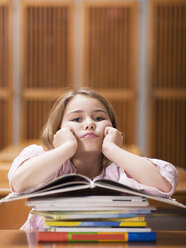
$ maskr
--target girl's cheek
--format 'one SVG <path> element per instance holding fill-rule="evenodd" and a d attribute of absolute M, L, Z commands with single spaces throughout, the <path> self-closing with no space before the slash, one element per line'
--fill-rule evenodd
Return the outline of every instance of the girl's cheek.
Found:
<path fill-rule="evenodd" d="M 73 124 L 68 122 L 64 122 L 63 124 L 62 122 L 62 127 L 66 127 L 71 128 L 73 127 Z"/>
<path fill-rule="evenodd" d="M 112 123 L 110 122 L 109 122 L 104 125 L 104 129 L 107 127 L 112 127 Z"/>
<path fill-rule="evenodd" d="M 78 129 L 76 125 L 73 125 L 73 123 L 71 124 L 67 124 L 66 127 L 70 128 L 73 132 L 76 137 L 77 135 L 79 130 Z"/>

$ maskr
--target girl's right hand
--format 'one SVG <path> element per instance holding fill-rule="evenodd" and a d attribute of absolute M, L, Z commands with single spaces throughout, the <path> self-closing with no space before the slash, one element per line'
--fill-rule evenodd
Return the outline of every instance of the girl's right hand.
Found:
<path fill-rule="evenodd" d="M 57 131 L 55 135 L 54 134 L 53 143 L 55 148 L 56 148 L 68 143 L 69 144 L 71 144 L 75 151 L 74 150 L 74 154 L 77 149 L 77 145 L 78 146 L 77 140 L 71 129 L 67 127 L 64 127 Z"/>

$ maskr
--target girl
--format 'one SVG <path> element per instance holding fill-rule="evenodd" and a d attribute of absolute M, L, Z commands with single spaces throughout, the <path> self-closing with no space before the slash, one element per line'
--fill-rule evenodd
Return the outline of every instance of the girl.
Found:
<path fill-rule="evenodd" d="M 172 195 L 176 187 L 178 180 L 178 175 L 174 166 L 164 161 L 144 158 L 130 153 L 121 148 L 123 139 L 122 135 L 117 129 L 116 119 L 111 106 L 104 98 L 91 89 L 83 89 L 70 91 L 59 99 L 54 106 L 50 114 L 42 134 L 43 142 L 49 151 L 44 151 L 41 146 L 32 145 L 24 149 L 18 157 L 14 161 L 9 172 L 9 179 L 12 191 L 20 193 L 26 193 L 31 192 L 52 179 L 64 174 L 73 173 L 79 173 L 87 176 L 91 178 L 105 178 L 114 180 L 137 189 L 144 190 L 148 193 L 165 197 Z M 27 230 L 38 229 L 43 223 L 41 217 L 30 214 L 28 220 L 22 228 Z"/>

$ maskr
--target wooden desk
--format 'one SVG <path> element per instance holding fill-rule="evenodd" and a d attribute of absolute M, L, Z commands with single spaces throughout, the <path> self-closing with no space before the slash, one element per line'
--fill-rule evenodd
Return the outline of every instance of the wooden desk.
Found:
<path fill-rule="evenodd" d="M 23 224 L 24 224 L 28 217 L 28 215 L 31 209 L 30 207 L 25 206 L 25 199 L 21 199 L 23 200 L 9 202 L 1 204 L 0 205 L 0 231 L 1 233 L 1 229 L 20 229 Z M 1 246 L 1 240 L 0 242 L 0 248 Z"/>
<path fill-rule="evenodd" d="M 119 248 L 125 248 L 129 247 L 133 248 L 137 247 L 154 248 L 152 247 L 161 248 L 169 247 L 173 248 L 186 247 L 186 231 L 158 231 L 157 234 L 157 239 L 156 243 L 100 243 L 41 243 L 37 244 L 37 232 L 29 232 L 25 233 L 24 231 L 14 230 L 1 230 L 0 233 L 0 246 L 4 248 L 24 248 L 28 247 L 32 248 L 37 247 L 43 247 L 51 248 L 55 247 L 68 248 Z"/>

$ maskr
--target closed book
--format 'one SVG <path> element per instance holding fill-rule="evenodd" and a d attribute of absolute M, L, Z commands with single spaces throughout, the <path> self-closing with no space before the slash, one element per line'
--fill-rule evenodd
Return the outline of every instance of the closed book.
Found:
<path fill-rule="evenodd" d="M 149 215 L 151 214 L 151 210 L 155 209 L 153 208 L 151 208 L 147 207 L 149 208 L 130 208 L 123 210 L 118 210 L 112 211 L 108 210 L 100 211 L 36 211 L 34 210 L 30 213 L 42 216 L 46 218 L 48 218 L 56 220 L 61 220 L 80 219 L 99 219 L 118 218 L 122 218 L 139 217 Z"/>
<path fill-rule="evenodd" d="M 147 223 L 144 221 L 56 221 L 46 220 L 45 222 L 45 226 L 50 226 L 73 227 L 109 227 L 143 227 L 147 226 Z"/>
<path fill-rule="evenodd" d="M 122 232 L 151 232 L 151 228 L 147 227 L 51 227 L 53 226 L 44 228 L 44 231 L 55 232 L 92 232 L 90 231 L 99 232 L 115 232 L 113 233 Z"/>
<path fill-rule="evenodd" d="M 51 204 L 57 206 L 66 207 L 70 207 L 74 201 L 76 202 L 76 206 L 78 206 L 83 207 L 84 205 L 89 206 L 141 206 L 148 206 L 149 204 L 148 200 L 144 197 L 138 196 L 116 195 L 82 195 L 77 197 L 75 196 L 54 197 L 50 197 L 34 198 L 30 199 L 27 203 L 28 206 L 43 206 Z"/>
<path fill-rule="evenodd" d="M 118 195 L 120 196 L 114 195 L 89 195 L 85 196 L 83 195 L 79 197 L 47 197 L 35 198 L 29 199 L 26 203 L 26 205 L 30 207 L 34 207 L 35 210 L 40 211 L 48 210 L 53 211 L 66 211 L 99 210 L 121 210 L 126 207 L 126 208 L 133 207 L 146 207 L 150 204 L 146 198 L 138 196 L 134 196 Z M 73 203 L 75 202 L 76 204 Z"/>
<path fill-rule="evenodd" d="M 75 233 L 67 232 L 38 232 L 38 241 L 40 242 L 44 241 L 45 242 L 152 242 L 156 241 L 156 233 L 154 232 L 127 232 L 123 233 L 103 232 L 83 232 L 85 233 L 79 232 Z"/>

